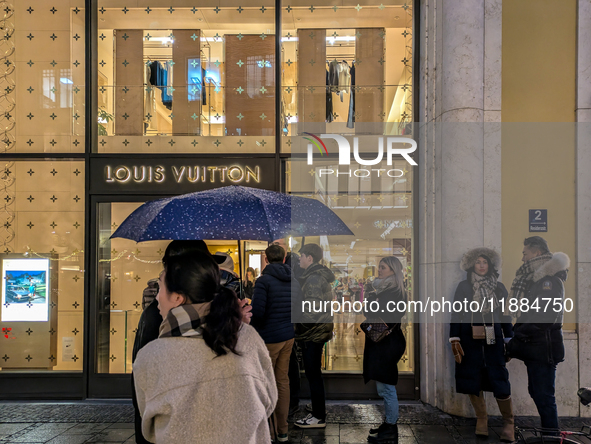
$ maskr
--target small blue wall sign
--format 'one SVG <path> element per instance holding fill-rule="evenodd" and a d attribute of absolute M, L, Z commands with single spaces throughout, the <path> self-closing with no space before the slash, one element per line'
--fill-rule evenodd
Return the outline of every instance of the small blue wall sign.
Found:
<path fill-rule="evenodd" d="M 529 209 L 529 232 L 548 232 L 548 226 L 547 209 Z"/>

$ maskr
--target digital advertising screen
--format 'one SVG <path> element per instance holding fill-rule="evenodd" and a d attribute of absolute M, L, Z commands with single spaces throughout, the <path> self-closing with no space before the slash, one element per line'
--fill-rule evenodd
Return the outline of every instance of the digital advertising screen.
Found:
<path fill-rule="evenodd" d="M 49 259 L 35 258 L 2 258 L 2 283 L 1 322 L 11 321 L 48 322 L 49 284 Z"/>

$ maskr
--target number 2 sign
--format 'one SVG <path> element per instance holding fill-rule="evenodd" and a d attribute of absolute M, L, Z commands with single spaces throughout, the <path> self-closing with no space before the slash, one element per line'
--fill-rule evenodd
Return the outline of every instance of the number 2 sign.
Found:
<path fill-rule="evenodd" d="M 529 232 L 548 232 L 548 226 L 547 209 L 529 209 Z"/>

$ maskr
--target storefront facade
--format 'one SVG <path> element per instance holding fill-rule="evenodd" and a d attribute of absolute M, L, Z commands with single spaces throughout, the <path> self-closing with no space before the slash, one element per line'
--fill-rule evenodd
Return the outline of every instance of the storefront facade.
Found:
<path fill-rule="evenodd" d="M 387 168 L 394 174 L 375 177 L 346 172 L 328 143 L 330 155 L 309 166 L 305 161 L 304 132 L 341 134 L 349 138 L 360 137 L 364 146 L 377 147 L 378 138 L 389 135 L 412 137 L 413 108 L 414 8 L 410 1 L 384 5 L 376 1 L 355 5 L 300 5 L 287 2 L 195 5 L 190 2 L 128 2 L 113 0 L 57 1 L 50 5 L 45 2 L 2 2 L 5 28 L 2 93 L 4 100 L 4 145 L 2 178 L 5 191 L 1 249 L 4 285 L 0 324 L 3 330 L 0 351 L 0 398 L 13 399 L 125 398 L 130 395 L 131 352 L 146 281 L 158 275 L 167 241 L 142 243 L 108 238 L 127 215 L 147 200 L 230 185 L 242 185 L 306 195 L 323 201 L 347 223 L 356 237 L 290 239 L 295 252 L 303 242 L 318 242 L 325 248 L 325 262 L 338 277 L 339 297 L 353 301 L 362 297 L 361 286 L 374 276 L 380 257 L 393 254 L 404 263 L 410 292 L 414 283 L 414 169 L 402 159 Z M 341 313 L 334 338 L 325 348 L 324 367 L 329 397 L 347 399 L 375 397 L 375 386 L 362 384 L 363 333 Z M 400 364 L 400 396 L 407 399 L 419 399 L 417 325 L 407 323 L 408 348 Z M 262 269 L 261 254 L 267 243 L 244 241 L 244 268 Z M 238 264 L 235 241 L 207 241 L 211 251 L 228 252 Z M 373 148 L 360 150 L 372 159 Z M 322 171 L 337 170 L 329 177 Z"/>
<path fill-rule="evenodd" d="M 0 84 L 3 158 L 0 233 L 2 260 L 41 258 L 40 264 L 21 270 L 17 261 L 2 270 L 27 271 L 39 299 L 28 300 L 29 291 L 12 272 L 11 300 L 1 306 L 0 397 L 10 399 L 66 399 L 124 397 L 129 395 L 130 350 L 146 281 L 157 274 L 166 242 L 150 245 L 108 238 L 129 212 L 146 200 L 225 185 L 240 184 L 306 195 L 323 201 L 347 223 L 355 237 L 311 238 L 329 252 L 324 259 L 338 277 L 342 298 L 359 299 L 359 283 L 372 278 L 378 258 L 392 253 L 404 263 L 412 299 L 452 298 L 458 282 L 465 278 L 458 265 L 464 252 L 479 245 L 495 248 L 503 257 L 502 281 L 508 288 L 520 263 L 521 243 L 529 235 L 527 213 L 535 207 L 548 210 L 548 230 L 544 235 L 553 251 L 565 251 L 572 259 L 566 291 L 577 307 L 565 320 L 566 361 L 558 366 L 557 393 L 559 415 L 588 415 L 575 400 L 576 387 L 589 385 L 589 298 L 591 257 L 589 224 L 591 59 L 588 46 L 591 17 L 590 2 L 569 0 L 560 5 L 532 0 L 516 2 L 448 0 L 390 3 L 292 4 L 193 4 L 189 2 L 56 1 L 32 0 L 28 3 L 0 1 L 5 31 Z M 406 325 L 407 352 L 400 364 L 399 394 L 406 399 L 420 399 L 453 414 L 472 415 L 466 396 L 455 394 L 453 357 L 448 345 L 448 324 L 421 317 Z M 389 176 L 367 175 L 360 164 L 340 165 L 335 144 L 326 143 L 330 156 L 315 151 L 308 165 L 305 133 L 358 137 L 364 159 L 376 159 L 374 148 L 384 136 L 409 136 L 418 141 L 416 167 L 401 159 L 370 168 L 396 171 Z M 372 398 L 376 392 L 361 379 L 362 340 L 354 323 L 341 322 L 325 351 L 326 385 L 331 398 Z M 509 365 L 516 415 L 535 415 L 523 363 L 513 360 Z M 264 244 L 244 243 L 245 263 L 256 269 Z M 343 83 L 325 78 L 332 70 L 350 67 Z M 211 242 L 210 249 L 235 254 L 235 243 Z M 294 251 L 304 239 L 293 238 Z"/>

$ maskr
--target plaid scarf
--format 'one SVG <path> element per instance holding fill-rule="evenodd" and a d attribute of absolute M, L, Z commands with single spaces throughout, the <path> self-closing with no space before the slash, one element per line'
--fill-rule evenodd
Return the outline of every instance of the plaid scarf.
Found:
<path fill-rule="evenodd" d="M 498 297 L 496 293 L 497 283 L 497 277 L 493 275 L 483 276 L 479 275 L 473 271 L 471 279 L 472 286 L 474 291 L 473 300 L 477 302 L 480 306 L 483 299 L 485 302 L 482 309 L 482 314 L 487 314 L 496 309 L 499 305 Z M 492 299 L 492 307 L 490 302 Z"/>
<path fill-rule="evenodd" d="M 205 303 L 181 305 L 170 310 L 167 316 L 163 321 L 160 327 L 159 334 L 159 338 L 172 337 L 201 337 L 202 333 L 202 320 L 209 312 L 211 301 Z"/>
<path fill-rule="evenodd" d="M 533 280 L 533 278 L 535 271 L 553 258 L 551 253 L 546 253 L 528 260 L 517 270 L 515 278 L 511 286 L 509 299 L 514 299 L 521 300 L 525 295 L 527 289 Z M 506 304 L 505 311 L 505 315 L 514 317 L 512 319 L 517 319 L 521 314 L 520 310 L 513 312 L 509 310 L 510 304 Z M 522 304 L 517 304 L 518 308 Z"/>

